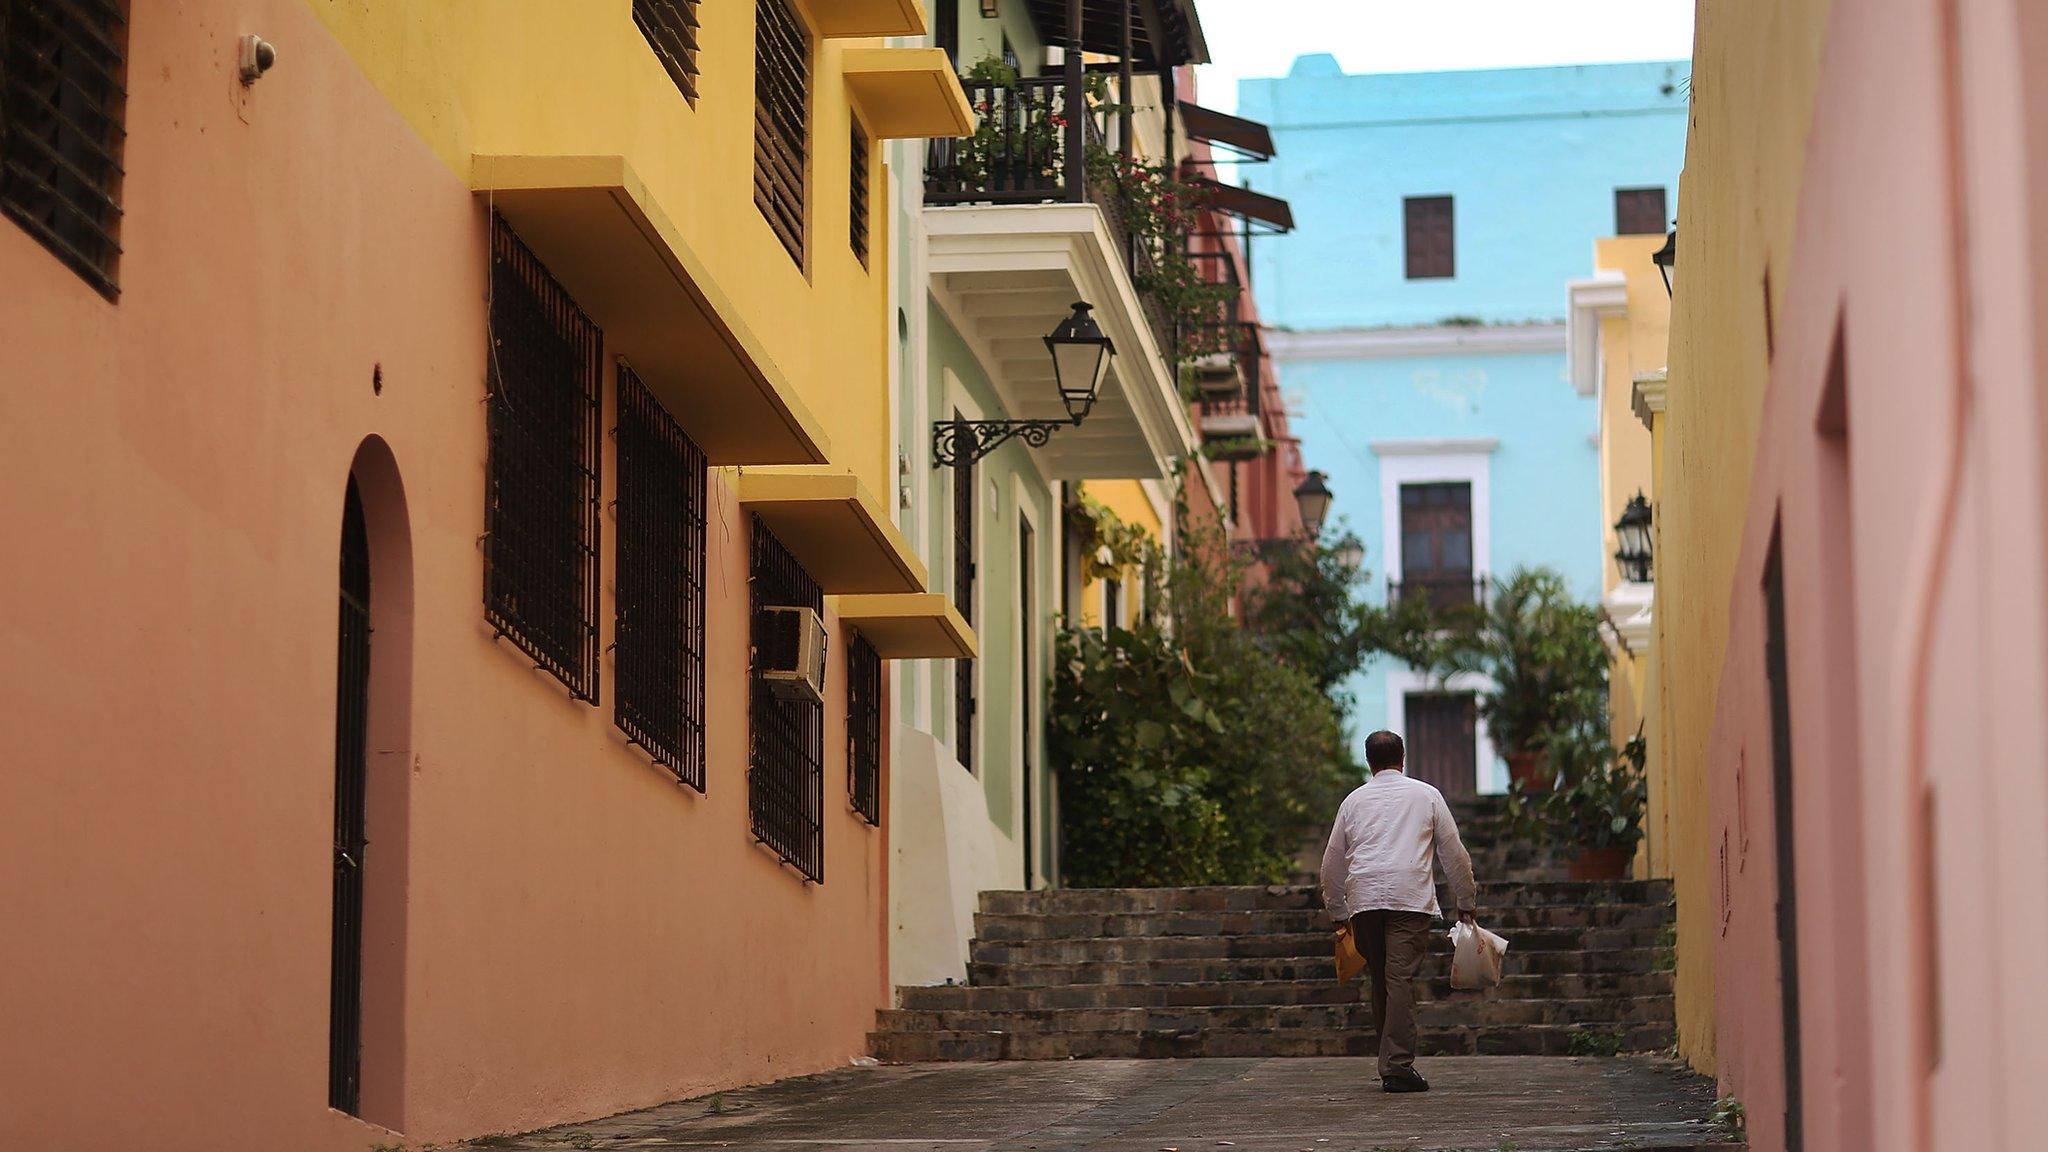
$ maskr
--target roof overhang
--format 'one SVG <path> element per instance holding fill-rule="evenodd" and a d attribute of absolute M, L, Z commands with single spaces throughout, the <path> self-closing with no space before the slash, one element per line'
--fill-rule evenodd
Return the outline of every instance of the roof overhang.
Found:
<path fill-rule="evenodd" d="M 1131 28 L 1133 63 L 1149 69 L 1209 62 L 1209 51 L 1194 0 L 1137 0 L 1128 6 L 1115 0 L 1079 0 L 1082 18 L 1081 47 L 1085 52 L 1114 57 L 1121 53 L 1123 21 L 1128 10 Z M 1064 48 L 1068 40 L 1068 4 L 1075 0 L 1023 0 L 1026 10 L 1043 43 Z"/>
<path fill-rule="evenodd" d="M 1626 315 L 1628 302 L 1626 277 L 1622 272 L 1603 270 L 1593 276 L 1569 281 L 1566 333 L 1568 372 L 1576 392 L 1583 397 L 1598 393 L 1601 372 L 1600 323 L 1603 318 Z"/>
<path fill-rule="evenodd" d="M 949 58 L 941 48 L 855 48 L 843 53 L 844 79 L 869 134 L 876 139 L 959 137 L 975 132 L 974 115 Z"/>
<path fill-rule="evenodd" d="M 884 659 L 972 659 L 978 655 L 978 643 L 974 631 L 946 595 L 927 593 L 849 595 L 836 597 L 833 606 L 840 621 L 854 626 Z"/>
<path fill-rule="evenodd" d="M 510 225 L 603 331 L 608 351 L 624 358 L 714 464 L 816 464 L 829 460 L 829 442 L 818 420 L 804 405 L 761 341 L 624 159 L 615 155 L 479 156 L 472 157 L 472 186 Z"/>
<path fill-rule="evenodd" d="M 851 471 L 839 467 L 736 469 L 731 478 L 739 504 L 759 518 L 828 594 L 924 592 L 927 586 L 927 571 L 880 504 Z"/>
<path fill-rule="evenodd" d="M 1223 147 L 1244 158 L 1261 161 L 1270 160 L 1276 153 L 1270 129 L 1265 124 L 1208 108 L 1186 100 L 1179 100 L 1178 105 L 1182 126 L 1190 139 L 1199 140 Z"/>
<path fill-rule="evenodd" d="M 1197 189 L 1205 207 L 1236 216 L 1249 222 L 1264 224 L 1278 232 L 1291 232 L 1295 225 L 1290 206 L 1286 200 L 1198 175 L 1185 178 L 1184 182 Z"/>
<path fill-rule="evenodd" d="M 1086 204 L 941 206 L 924 209 L 934 296 L 990 374 L 1004 410 L 989 417 L 1065 420 L 1044 339 L 1077 301 L 1088 301 L 1117 351 L 1094 408 L 1080 426 L 1057 430 L 1043 448 L 1032 449 L 1047 477 L 1064 480 L 1161 478 L 1196 447 L 1195 433 L 1173 371 L 1166 361 L 1097 206 Z"/>
<path fill-rule="evenodd" d="M 857 38 L 895 36 L 922 37 L 929 31 L 921 0 L 803 0 L 815 32 L 823 38 Z"/>

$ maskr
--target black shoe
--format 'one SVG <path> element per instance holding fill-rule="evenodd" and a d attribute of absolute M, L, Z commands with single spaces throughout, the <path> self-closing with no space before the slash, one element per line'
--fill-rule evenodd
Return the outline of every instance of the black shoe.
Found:
<path fill-rule="evenodd" d="M 1382 1077 L 1383 1091 L 1390 1093 L 1409 1093 L 1426 1092 L 1430 1090 L 1429 1082 L 1411 1068 Z"/>

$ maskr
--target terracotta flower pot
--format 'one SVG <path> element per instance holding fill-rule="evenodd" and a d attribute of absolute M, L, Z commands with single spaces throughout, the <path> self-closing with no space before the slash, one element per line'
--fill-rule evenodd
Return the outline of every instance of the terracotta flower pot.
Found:
<path fill-rule="evenodd" d="M 1511 781 L 1523 791 L 1533 793 L 1548 791 L 1554 782 L 1547 772 L 1547 755 L 1540 751 L 1511 752 L 1505 755 L 1510 771 Z"/>
<path fill-rule="evenodd" d="M 1634 854 L 1631 850 L 1619 848 L 1584 849 L 1568 863 L 1568 877 L 1574 881 L 1596 881 L 1619 880 L 1627 877 Z"/>

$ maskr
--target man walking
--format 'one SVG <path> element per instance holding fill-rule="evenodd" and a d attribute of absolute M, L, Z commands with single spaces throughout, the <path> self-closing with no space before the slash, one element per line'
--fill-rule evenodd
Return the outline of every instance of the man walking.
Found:
<path fill-rule="evenodd" d="M 1337 924 L 1350 923 L 1354 941 L 1367 964 L 1374 1018 L 1380 1034 L 1378 1069 L 1386 1092 L 1426 1092 L 1430 1085 L 1413 1067 L 1417 1045 L 1413 981 L 1426 950 L 1430 923 L 1440 912 L 1433 880 L 1440 871 L 1445 877 L 1460 918 L 1471 922 L 1476 893 L 1471 863 L 1446 802 L 1435 787 L 1405 775 L 1405 746 L 1400 735 L 1382 729 L 1367 737 L 1366 752 L 1371 777 L 1342 802 L 1322 864 L 1321 879 L 1326 910 Z"/>

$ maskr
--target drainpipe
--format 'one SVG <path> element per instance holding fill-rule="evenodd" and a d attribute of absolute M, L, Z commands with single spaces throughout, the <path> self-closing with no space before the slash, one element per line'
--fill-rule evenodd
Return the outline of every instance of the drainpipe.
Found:
<path fill-rule="evenodd" d="M 1087 184 L 1084 128 L 1087 114 L 1082 55 L 1083 25 L 1083 0 L 1067 0 L 1067 42 L 1064 54 L 1066 131 L 1064 171 L 1067 185 L 1067 200 L 1072 203 L 1085 202 Z"/>

